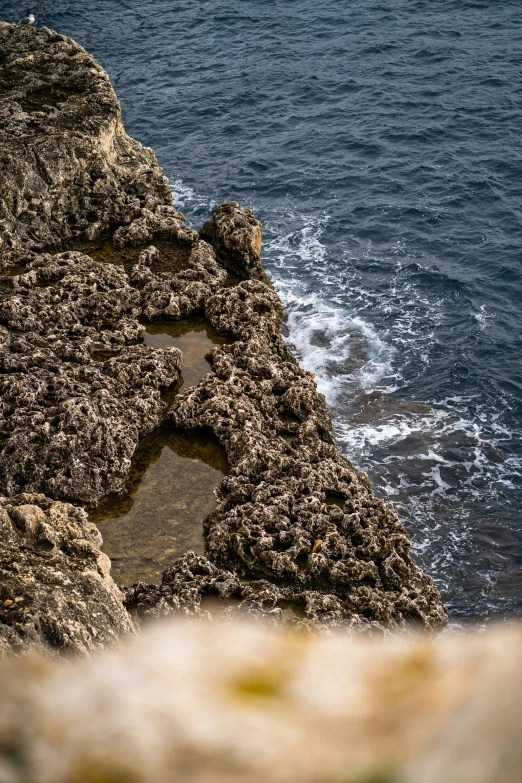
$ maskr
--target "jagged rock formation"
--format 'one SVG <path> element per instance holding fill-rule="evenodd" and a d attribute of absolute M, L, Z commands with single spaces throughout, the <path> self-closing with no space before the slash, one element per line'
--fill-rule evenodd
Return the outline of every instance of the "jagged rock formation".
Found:
<path fill-rule="evenodd" d="M 97 263 L 81 253 L 65 253 L 54 256 L 43 254 L 30 263 L 26 274 L 9 278 L 10 289 L 4 289 L 0 309 L 0 360 L 2 373 L 0 377 L 2 454 L 0 472 L 2 491 L 11 495 L 21 491 L 42 492 L 57 498 L 90 505 L 106 494 L 123 488 L 138 439 L 159 423 L 167 408 L 160 398 L 160 389 L 177 382 L 181 353 L 174 348 L 157 351 L 138 343 L 143 328 L 135 317 L 140 313 L 140 294 L 130 285 L 122 267 Z"/>
<path fill-rule="evenodd" d="M 434 639 L 412 637 L 398 641 L 286 633 L 251 623 L 165 623 L 118 649 L 81 661 L 62 663 L 24 657 L 0 663 L 0 780 L 4 783 L 168 783 L 381 783 L 518 783 L 522 778 L 522 703 L 522 628 L 489 629 L 486 633 Z"/>
<path fill-rule="evenodd" d="M 261 225 L 249 210 L 237 211 L 237 202 L 225 202 L 213 212 L 213 218 L 205 222 L 200 231 L 200 236 L 212 244 L 219 260 L 242 279 L 257 279 L 271 283 L 263 268 L 260 259 L 262 240 Z"/>
<path fill-rule="evenodd" d="M 181 353 L 175 348 L 154 349 L 139 343 L 144 327 L 138 320 L 141 316 L 178 315 L 200 308 L 201 301 L 217 287 L 227 274 L 216 263 L 208 246 L 196 239 L 186 244 L 187 256 L 184 270 L 174 277 L 170 271 L 152 271 L 162 258 L 155 247 L 142 253 L 127 276 L 122 266 L 92 260 L 89 256 L 76 252 L 37 255 L 23 274 L 5 277 L 0 304 L 0 408 L 4 414 L 0 422 L 0 486 L 7 495 L 22 491 L 43 492 L 53 497 L 93 506 L 107 493 L 123 491 L 133 454 L 140 439 L 166 418 L 167 406 L 161 399 L 161 391 L 174 385 L 178 378 Z"/>
<path fill-rule="evenodd" d="M 57 247 L 80 234 L 92 238 L 112 225 L 126 223 L 140 216 L 142 208 L 152 209 L 171 200 L 168 183 L 158 166 L 153 152 L 127 136 L 122 125 L 119 105 L 107 75 L 96 61 L 72 40 L 45 28 L 38 30 L 0 23 L 0 256 L 3 266 L 42 248 Z"/>
<path fill-rule="evenodd" d="M 272 287 L 258 280 L 247 280 L 232 288 L 222 288 L 205 300 L 205 314 L 216 329 L 234 335 L 235 343 L 216 347 L 211 350 L 212 371 L 197 386 L 184 391 L 173 404 L 168 416 L 176 426 L 191 429 L 207 426 L 225 447 L 232 470 L 218 488 L 219 507 L 206 521 L 208 563 L 187 556 L 165 573 L 160 590 L 138 586 L 127 592 L 127 602 L 136 602 L 142 614 L 150 612 L 154 604 L 164 613 L 168 606 L 192 609 L 202 595 L 239 600 L 239 606 L 278 612 L 288 601 L 303 617 L 360 627 L 385 627 L 415 624 L 437 628 L 445 622 L 445 614 L 431 579 L 422 573 L 409 555 L 410 541 L 391 504 L 373 496 L 369 481 L 338 451 L 325 398 L 317 392 L 313 374 L 302 370 L 280 334 L 285 311 Z M 261 265 L 251 260 L 261 228 L 250 213 L 230 201 L 216 210 L 211 235 L 219 253 L 234 234 L 233 223 L 235 214 L 240 242 L 234 262 L 243 254 L 243 274 Z M 222 216 L 226 212 L 225 238 L 221 238 Z M 215 565 L 226 570 L 227 575 L 216 572 Z"/>
<path fill-rule="evenodd" d="M 9 498 L 0 498 L 0 656 L 8 652 L 26 651 L 31 647 L 63 652 L 88 653 L 98 646 L 112 643 L 122 636 L 134 632 L 128 613 L 122 607 L 121 593 L 110 576 L 110 560 L 100 550 L 101 536 L 95 525 L 88 522 L 86 512 L 69 504 L 50 500 L 42 495 L 23 494 Z"/>
<path fill-rule="evenodd" d="M 416 624 L 432 630 L 443 626 L 447 616 L 432 582 L 411 560 L 409 539 L 392 506 L 374 496 L 368 480 L 338 451 L 325 398 L 317 392 L 313 374 L 303 371 L 282 338 L 283 308 L 261 265 L 261 226 L 251 211 L 232 201 L 221 204 L 199 234 L 186 225 L 183 215 L 171 206 L 169 188 L 152 153 L 124 134 L 117 99 L 103 70 L 80 46 L 53 31 L 0 25 L 0 268 L 5 269 L 0 279 L 0 491 L 8 497 L 30 492 L 91 508 L 109 494 L 123 492 L 137 443 L 158 425 L 211 430 L 226 450 L 231 470 L 218 489 L 218 509 L 206 520 L 206 558 L 187 554 L 164 574 L 161 586 L 136 585 L 126 590 L 125 599 L 142 617 L 178 611 L 202 614 L 201 599 L 209 596 L 278 620 L 288 604 L 300 624 L 321 622 L 382 631 Z M 179 319 L 200 313 L 232 343 L 214 347 L 210 354 L 211 370 L 197 385 L 180 394 L 169 408 L 161 394 L 176 384 L 181 354 L 176 348 L 155 349 L 140 342 L 144 322 L 160 318 Z M 45 601 L 41 605 L 42 619 L 52 611 Z M 12 639 L 0 622 L 0 638 Z M 31 503 L 47 514 L 42 500 Z"/>

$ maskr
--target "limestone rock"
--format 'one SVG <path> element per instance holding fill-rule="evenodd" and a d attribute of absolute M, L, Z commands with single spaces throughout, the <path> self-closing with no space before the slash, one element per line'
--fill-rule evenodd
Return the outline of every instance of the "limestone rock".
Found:
<path fill-rule="evenodd" d="M 113 644 L 123 636 L 133 632 L 132 621 L 122 605 L 122 596 L 110 575 L 110 560 L 100 551 L 101 535 L 82 509 L 35 494 L 22 494 L 10 498 L 0 497 L 0 657 L 32 648 L 71 653 L 88 653 L 100 645 Z"/>
<path fill-rule="evenodd" d="M 255 623 L 183 623 L 159 624 L 123 647 L 79 661 L 61 663 L 26 657 L 0 662 L 0 780 L 12 783 L 85 783 L 96 781 L 155 783 L 174 781 L 197 783 L 418 783 L 518 783 L 522 778 L 522 705 L 522 631 L 520 626 L 438 639 L 416 638 L 375 640 L 338 634 L 334 636 L 287 633 Z"/>
<path fill-rule="evenodd" d="M 245 579 L 230 570 L 217 567 L 206 558 L 188 552 L 173 565 L 165 570 L 159 586 L 138 582 L 124 590 L 124 604 L 134 611 L 139 620 L 164 617 L 174 613 L 201 619 L 226 618 L 230 620 L 248 616 L 265 625 L 288 626 L 308 632 L 330 631 L 334 628 L 381 636 L 387 632 L 381 623 L 353 613 L 347 615 L 346 608 L 338 597 L 318 590 L 307 590 L 291 582 L 286 584 L 267 579 Z"/>
<path fill-rule="evenodd" d="M 177 382 L 181 354 L 175 347 L 156 350 L 139 343 L 143 329 L 137 318 L 142 309 L 141 293 L 131 286 L 122 267 L 95 262 L 79 252 L 54 255 L 42 254 L 29 264 L 25 274 L 4 278 L 9 284 L 0 302 L 0 424 L 0 487 L 5 494 L 15 494 L 22 491 L 42 492 L 52 497 L 92 505 L 108 493 L 120 491 L 124 487 L 133 454 L 140 438 L 160 423 L 168 408 L 160 399 L 161 390 Z"/>
<path fill-rule="evenodd" d="M 225 201 L 213 211 L 213 218 L 205 223 L 201 230 L 201 236 L 212 243 L 217 255 L 229 269 L 244 279 L 259 279 L 269 283 L 269 279 L 264 271 L 261 261 L 261 249 L 262 243 L 261 224 L 255 217 L 251 210 L 234 201 Z"/>
<path fill-rule="evenodd" d="M 197 232 L 186 225 L 183 214 L 171 206 L 158 207 L 154 212 L 147 209 L 141 210 L 141 216 L 128 225 L 122 226 L 115 231 L 113 240 L 116 247 L 139 246 L 157 240 L 172 240 L 189 245 L 195 243 L 199 238 Z"/>
<path fill-rule="evenodd" d="M 38 30 L 0 22 L 0 267 L 13 263 L 28 251 L 60 246 L 75 237 L 93 237 L 114 224 L 128 223 L 139 216 L 143 207 L 153 210 L 159 205 L 171 203 L 170 190 L 152 151 L 127 136 L 122 125 L 120 107 L 107 75 L 93 57 L 72 40 L 44 27 Z"/>
<path fill-rule="evenodd" d="M 206 301 L 206 314 L 216 328 L 231 331 L 237 342 L 212 349 L 212 372 L 177 398 L 169 414 L 177 427 L 193 428 L 206 427 L 213 431 L 226 450 L 231 470 L 218 489 L 219 506 L 206 521 L 207 555 L 212 563 L 249 580 L 269 580 L 277 589 L 260 600 L 238 586 L 233 595 L 250 605 L 252 601 L 272 612 L 289 600 L 311 621 L 330 616 L 332 623 L 385 628 L 417 625 L 436 630 L 446 623 L 446 614 L 432 580 L 419 569 L 409 553 L 410 541 L 391 504 L 374 496 L 369 482 L 338 450 L 325 397 L 317 392 L 313 375 L 301 369 L 279 333 L 284 311 L 274 291 L 261 281 L 253 280 L 217 292 Z M 208 582 L 203 582 L 201 594 L 208 592 Z"/>
<path fill-rule="evenodd" d="M 431 579 L 418 568 L 410 554 L 410 541 L 391 504 L 374 496 L 368 479 L 338 451 L 326 399 L 317 392 L 314 376 L 301 368 L 280 334 L 286 313 L 261 264 L 261 225 L 250 210 L 230 200 L 219 206 L 198 234 L 172 206 L 168 184 L 152 153 L 125 134 L 116 97 L 105 72 L 81 46 L 54 31 L 0 24 L 0 270 L 0 476 L 0 492 L 10 497 L 29 492 L 91 508 L 111 494 L 123 494 L 138 444 L 157 427 L 171 425 L 187 430 L 210 429 L 225 449 L 232 470 L 217 489 L 218 507 L 205 521 L 206 557 L 199 558 L 189 552 L 164 574 L 160 585 L 131 585 L 125 592 L 127 607 L 136 607 L 140 618 L 174 612 L 202 615 L 207 601 L 219 600 L 231 615 L 237 608 L 278 623 L 289 611 L 298 626 L 333 625 L 384 633 L 416 625 L 435 631 L 446 623 L 446 613 Z M 230 343 L 213 347 L 208 357 L 212 367 L 199 383 L 180 394 L 170 407 L 161 396 L 178 381 L 181 353 L 175 348 L 155 349 L 142 343 L 144 324 L 155 319 L 178 319 L 202 314 Z M 12 555 L 24 570 L 34 568 L 21 546 Z"/>

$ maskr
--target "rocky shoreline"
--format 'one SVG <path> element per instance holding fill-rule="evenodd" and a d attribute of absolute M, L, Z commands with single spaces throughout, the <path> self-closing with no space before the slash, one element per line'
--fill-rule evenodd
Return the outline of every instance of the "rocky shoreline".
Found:
<path fill-rule="evenodd" d="M 301 368 L 280 334 L 286 313 L 261 264 L 261 226 L 251 211 L 230 200 L 217 208 L 198 233 L 172 205 L 171 192 L 152 151 L 125 135 L 117 99 L 104 69 L 77 43 L 46 28 L 37 30 L 0 23 L 0 358 L 1 364 L 0 513 L 0 655 L 38 645 L 58 651 L 87 652 L 135 630 L 125 606 L 140 618 L 174 613 L 206 615 L 203 599 L 219 601 L 225 613 L 246 612 L 279 623 L 290 606 L 296 626 L 340 626 L 383 633 L 413 626 L 435 631 L 446 624 L 446 612 L 431 579 L 420 570 L 409 553 L 410 541 L 391 504 L 374 496 L 369 481 L 338 450 L 325 398 L 317 392 L 314 376 Z M 187 552 L 164 572 L 160 583 L 117 587 L 111 577 L 108 558 L 100 550 L 100 535 L 86 515 L 110 496 L 123 495 L 138 444 L 160 426 L 213 434 L 225 450 L 230 470 L 217 488 L 217 508 L 205 521 L 205 556 Z M 176 347 L 155 348 L 142 342 L 145 324 L 160 319 L 180 320 L 198 315 L 228 340 L 208 353 L 209 371 L 198 383 L 176 394 L 182 354 Z"/>

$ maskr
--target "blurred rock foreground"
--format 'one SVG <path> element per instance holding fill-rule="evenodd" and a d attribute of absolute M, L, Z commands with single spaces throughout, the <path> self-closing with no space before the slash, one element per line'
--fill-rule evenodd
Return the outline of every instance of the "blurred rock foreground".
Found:
<path fill-rule="evenodd" d="M 482 634 L 431 639 L 426 637 L 378 640 L 363 637 L 312 635 L 237 621 L 232 623 L 165 620 L 118 649 L 71 661 L 25 656 L 0 662 L 0 783 L 234 783 L 513 783 L 522 781 L 522 628 L 492 629 Z"/>

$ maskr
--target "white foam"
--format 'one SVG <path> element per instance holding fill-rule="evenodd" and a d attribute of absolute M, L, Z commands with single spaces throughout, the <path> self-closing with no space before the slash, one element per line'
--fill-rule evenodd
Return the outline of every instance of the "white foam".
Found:
<path fill-rule="evenodd" d="M 172 191 L 173 201 L 173 205 L 178 208 L 183 208 L 187 202 L 194 201 L 196 197 L 195 191 L 189 186 L 179 179 L 175 179 L 174 183 L 169 183 Z"/>
<path fill-rule="evenodd" d="M 479 311 L 474 314 L 475 318 L 478 323 L 481 330 L 485 330 L 488 325 L 488 321 L 494 316 L 488 312 L 487 306 L 486 304 L 482 304 L 479 309 Z"/>
<path fill-rule="evenodd" d="M 429 413 L 401 413 L 392 410 L 388 416 L 379 415 L 377 421 L 355 424 L 342 418 L 342 402 L 360 393 L 376 391 L 389 394 L 401 388 L 404 362 L 414 363 L 414 370 L 420 375 L 429 364 L 436 329 L 446 318 L 447 305 L 442 294 L 435 291 L 428 293 L 418 288 L 406 272 L 408 261 L 403 259 L 404 249 L 399 242 L 393 252 L 396 258 L 383 259 L 383 267 L 393 271 L 387 291 L 368 290 L 363 284 L 348 250 L 344 250 L 345 264 L 328 265 L 328 254 L 323 239 L 328 226 L 328 215 L 302 217 L 289 212 L 284 221 L 292 230 L 272 229 L 274 237 L 264 250 L 271 269 L 275 271 L 275 284 L 287 309 L 290 339 L 303 365 L 316 374 L 319 390 L 325 394 L 334 414 L 336 430 L 342 447 L 350 458 L 370 469 L 372 449 L 391 448 L 411 436 L 419 442 L 415 459 L 435 466 L 449 463 L 442 444 L 456 438 L 456 449 L 465 449 L 452 467 L 469 473 L 468 483 L 473 483 L 476 477 L 501 473 L 504 467 L 491 462 L 483 448 L 491 442 L 493 433 L 498 437 L 511 437 L 512 433 L 496 421 L 498 414 L 485 410 L 477 410 L 473 420 L 468 413 L 470 404 L 477 405 L 472 396 L 454 396 L 438 402 Z M 428 476 L 427 483 L 440 494 L 449 488 L 438 470 Z M 385 314 L 390 324 L 385 332 L 379 330 L 367 319 L 370 312 Z M 363 257 L 374 264 L 377 260 L 372 243 L 368 242 Z M 490 317 L 484 304 L 476 315 L 482 327 Z M 467 441 L 464 447 L 457 445 L 462 434 Z"/>
<path fill-rule="evenodd" d="M 434 466 L 430 472 L 430 476 L 435 484 L 436 486 L 434 491 L 439 494 L 443 494 L 446 490 L 450 489 L 450 485 L 444 481 L 441 477 L 440 470 L 441 470 L 440 465 Z"/>
<path fill-rule="evenodd" d="M 185 183 L 181 179 L 177 178 L 173 182 L 169 182 L 172 194 L 173 206 L 180 210 L 187 210 L 194 211 L 204 208 L 210 214 L 211 210 L 216 206 L 215 202 L 202 195 L 197 193 L 193 188 Z"/>
<path fill-rule="evenodd" d="M 295 262 L 306 264 L 310 262 L 322 268 L 326 255 L 326 249 L 321 239 L 329 220 L 328 215 L 324 214 L 317 217 L 303 215 L 298 217 L 291 212 L 286 215 L 286 223 L 300 223 L 300 228 L 289 231 L 282 230 L 279 226 L 274 228 L 274 238 L 265 244 L 265 253 L 272 264 L 288 270 L 294 266 Z"/>
<path fill-rule="evenodd" d="M 359 317 L 350 317 L 346 312 L 325 300 L 321 293 L 309 292 L 301 293 L 287 281 L 275 278 L 275 285 L 287 309 L 290 340 L 295 348 L 304 367 L 316 374 L 319 391 L 325 394 L 329 403 L 334 404 L 343 390 L 357 387 L 361 390 L 371 389 L 389 373 L 393 351 L 369 324 Z"/>
<path fill-rule="evenodd" d="M 290 339 L 304 367 L 315 373 L 319 390 L 324 394 L 332 406 L 344 391 L 371 389 L 390 373 L 393 349 L 365 319 L 348 311 L 342 297 L 336 295 L 327 284 L 327 252 L 321 239 L 328 222 L 328 215 L 323 215 L 319 219 L 303 216 L 300 221 L 300 228 L 290 232 L 277 233 L 275 238 L 267 244 L 266 251 L 272 270 L 275 266 L 274 284 L 287 310 Z M 316 286 L 315 282 L 307 283 L 303 279 L 311 269 L 315 279 L 322 277 L 325 281 L 325 286 Z"/>

